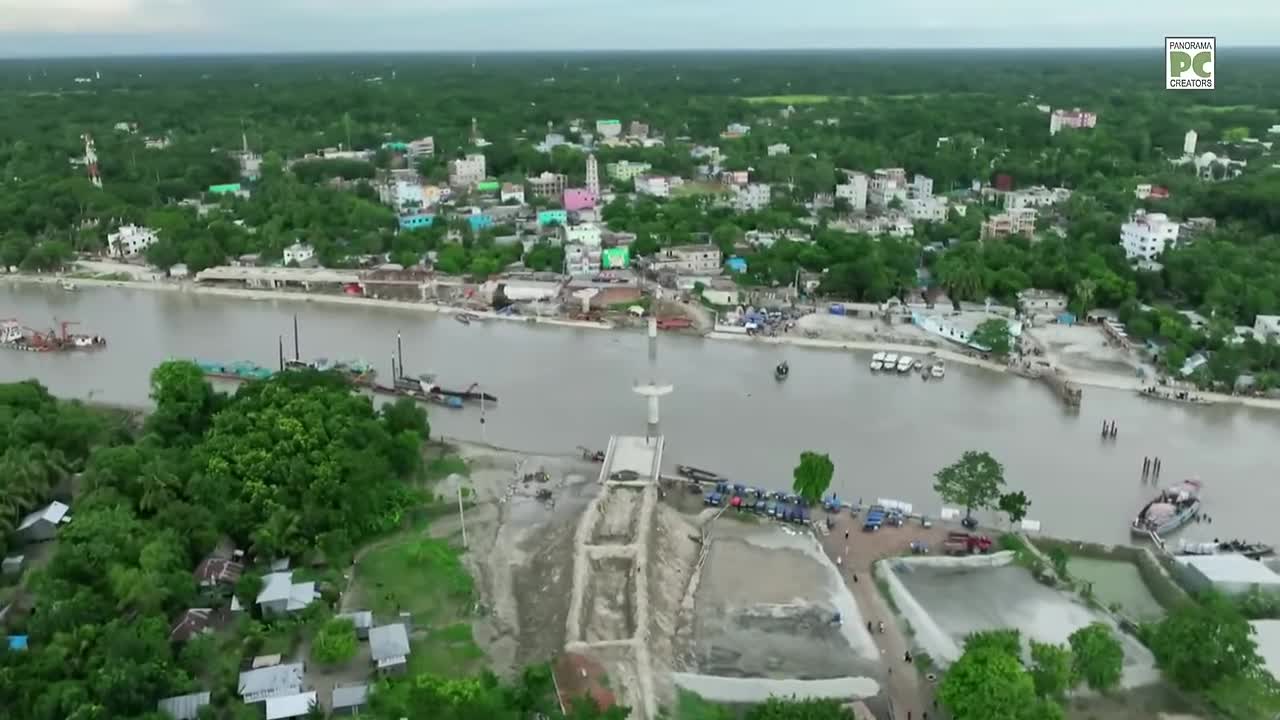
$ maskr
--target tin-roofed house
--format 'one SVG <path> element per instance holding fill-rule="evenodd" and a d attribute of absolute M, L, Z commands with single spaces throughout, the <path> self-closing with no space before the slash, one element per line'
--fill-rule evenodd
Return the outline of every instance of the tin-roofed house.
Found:
<path fill-rule="evenodd" d="M 380 674 L 394 674 L 404 672 L 407 667 L 407 657 L 410 652 L 408 633 L 405 625 L 398 623 L 371 628 L 369 635 L 369 640 L 372 659 Z"/>
<path fill-rule="evenodd" d="M 175 720 L 196 720 L 201 708 L 211 703 L 211 693 L 206 691 L 161 699 L 157 704 L 157 710 Z"/>
<path fill-rule="evenodd" d="M 269 617 L 292 613 L 306 608 L 319 597 L 314 582 L 294 583 L 292 571 L 272 572 L 263 577 L 263 587 L 256 600 L 264 616 Z"/>
<path fill-rule="evenodd" d="M 347 619 L 351 621 L 353 625 L 358 639 L 364 640 L 368 640 L 370 631 L 373 625 L 373 615 L 371 611 L 364 610 L 338 614 L 337 618 Z"/>
<path fill-rule="evenodd" d="M 285 720 L 307 716 L 317 704 L 317 695 L 314 691 L 266 699 L 265 714 L 266 720 Z"/>
<path fill-rule="evenodd" d="M 332 692 L 331 711 L 332 715 L 359 715 L 367 706 L 370 687 L 366 684 L 341 687 L 335 687 Z"/>
<path fill-rule="evenodd" d="M 69 506 L 61 502 L 55 501 L 44 507 L 25 516 L 19 524 L 15 531 L 15 535 L 20 543 L 26 544 L 50 540 L 56 536 L 58 526 L 70 522 Z"/>
<path fill-rule="evenodd" d="M 284 665 L 276 665 L 242 672 L 239 676 L 238 692 L 245 703 L 256 703 L 272 698 L 294 695 L 300 693 L 303 685 L 304 667 L 301 662 Z"/>

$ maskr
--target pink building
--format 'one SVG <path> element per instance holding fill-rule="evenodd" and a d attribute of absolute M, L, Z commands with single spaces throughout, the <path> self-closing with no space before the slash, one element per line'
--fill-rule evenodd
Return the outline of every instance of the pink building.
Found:
<path fill-rule="evenodd" d="M 563 197 L 563 205 L 566 211 L 577 211 L 594 208 L 597 200 L 594 194 L 588 188 L 569 188 L 565 190 Z"/>

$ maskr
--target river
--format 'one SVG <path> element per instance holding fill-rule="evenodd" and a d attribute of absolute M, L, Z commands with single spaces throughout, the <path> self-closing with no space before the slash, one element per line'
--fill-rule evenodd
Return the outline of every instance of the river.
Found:
<path fill-rule="evenodd" d="M 952 363 L 943 382 L 870 374 L 867 354 L 782 346 L 762 346 L 664 334 L 654 361 L 644 335 L 492 321 L 465 326 L 448 317 L 414 310 L 279 300 L 263 301 L 126 288 L 92 287 L 70 294 L 49 286 L 0 284 L 0 318 L 14 317 L 35 328 L 50 328 L 56 319 L 80 322 L 75 331 L 105 335 L 110 345 L 98 353 L 47 355 L 0 351 L 0 382 L 36 378 L 60 396 L 136 405 L 147 403 L 149 369 L 166 359 L 249 360 L 274 367 L 279 335 L 291 350 L 292 315 L 299 316 L 302 356 L 368 360 L 388 375 L 397 331 L 403 335 L 406 366 L 411 373 L 435 372 L 446 387 L 479 382 L 501 402 L 487 411 L 483 431 L 478 408 L 431 411 L 432 432 L 524 450 L 572 452 L 578 446 L 603 447 L 611 434 L 643 433 L 646 404 L 630 390 L 635 382 L 656 379 L 676 387 L 662 402 L 662 430 L 666 437 L 666 464 L 684 463 L 716 470 L 746 484 L 786 488 L 801 450 L 829 452 L 837 468 L 832 488 L 848 499 L 890 497 L 914 503 L 918 511 L 934 514 L 940 505 L 932 488 L 933 474 L 968 449 L 988 450 L 1005 465 L 1009 486 L 1026 492 L 1045 534 L 1104 542 L 1126 542 L 1131 516 L 1156 490 L 1139 479 L 1144 456 L 1161 456 L 1163 484 L 1194 476 L 1205 481 L 1206 511 L 1215 522 L 1183 531 L 1186 538 L 1237 537 L 1280 544 L 1280 524 L 1274 521 L 1280 490 L 1267 488 L 1280 429 L 1280 413 L 1237 407 L 1191 407 L 1145 400 L 1127 392 L 1086 388 L 1082 411 L 1071 414 L 1047 390 L 1030 381 Z M 1104 441 L 1098 436 L 1103 418 L 1118 422 L 1118 439 Z M 792 368 L 788 381 L 775 383 L 771 369 L 785 358 Z"/>

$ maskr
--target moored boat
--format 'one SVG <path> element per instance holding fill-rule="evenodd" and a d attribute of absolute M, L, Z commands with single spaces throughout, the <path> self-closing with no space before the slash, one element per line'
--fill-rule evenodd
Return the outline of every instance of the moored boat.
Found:
<path fill-rule="evenodd" d="M 691 480 L 702 482 L 711 482 L 724 481 L 725 478 L 716 473 L 691 466 L 683 465 L 676 465 L 676 471 L 677 473 Z"/>
<path fill-rule="evenodd" d="M 354 384 L 366 386 L 373 384 L 377 374 L 376 369 L 371 365 L 363 361 L 332 361 L 326 358 L 318 358 L 313 361 L 304 361 L 297 359 L 284 359 L 284 369 L 289 370 L 315 370 L 323 372 L 337 372 Z"/>
<path fill-rule="evenodd" d="M 1177 530 L 1195 518 L 1201 507 L 1200 492 L 1203 484 L 1197 480 L 1184 480 L 1183 482 L 1161 491 L 1159 495 L 1145 505 L 1131 524 L 1132 535 L 1146 537 L 1154 535 L 1158 537 Z"/>
<path fill-rule="evenodd" d="M 870 364 L 870 369 L 874 371 L 880 370 L 883 367 L 886 354 L 883 352 L 877 352 L 873 354 Z"/>
<path fill-rule="evenodd" d="M 236 381 L 242 381 L 266 379 L 275 373 L 272 370 L 258 365 L 249 361 L 236 361 L 228 363 L 215 362 L 196 360 L 195 363 L 206 377 Z"/>
<path fill-rule="evenodd" d="M 945 365 L 943 361 L 939 360 L 933 363 L 929 370 L 930 375 L 934 378 L 942 379 L 945 374 Z"/>
<path fill-rule="evenodd" d="M 895 353 L 888 352 L 884 354 L 883 363 L 883 369 L 887 371 L 892 371 L 896 369 L 899 356 Z"/>
<path fill-rule="evenodd" d="M 775 369 L 775 379 L 780 380 L 785 380 L 789 374 L 789 364 L 785 361 L 778 364 Z"/>
<path fill-rule="evenodd" d="M 61 352 L 97 350 L 106 347 L 106 340 L 103 336 L 69 333 L 68 328 L 78 323 L 70 322 L 60 322 L 60 331 L 40 332 L 24 326 L 17 319 L 8 319 L 0 322 L 0 348 L 34 352 Z"/>
<path fill-rule="evenodd" d="M 897 361 L 896 368 L 899 373 L 905 373 L 910 371 L 914 363 L 914 359 L 910 356 L 906 355 L 901 355 Z"/>
<path fill-rule="evenodd" d="M 1182 542 L 1175 554 L 1182 555 L 1222 555 L 1237 554 L 1256 560 L 1274 554 L 1274 546 L 1259 542 L 1251 543 L 1238 540 L 1222 541 L 1215 540 L 1211 542 L 1192 543 Z"/>

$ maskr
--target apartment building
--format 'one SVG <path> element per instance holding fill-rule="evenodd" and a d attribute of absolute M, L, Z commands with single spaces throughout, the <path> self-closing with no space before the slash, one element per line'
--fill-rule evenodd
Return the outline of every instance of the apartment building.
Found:
<path fill-rule="evenodd" d="M 905 172 L 902 168 L 876 169 L 868 182 L 868 205 L 881 210 L 886 208 L 896 199 L 903 202 L 907 199 Z"/>
<path fill-rule="evenodd" d="M 675 246 L 663 249 L 650 264 L 656 270 L 670 270 L 679 273 L 693 274 L 702 273 L 707 274 L 719 272 L 722 262 L 722 254 L 717 246 L 710 244 Z"/>
<path fill-rule="evenodd" d="M 1128 222 L 1122 224 L 1120 230 L 1121 244 L 1127 258 L 1133 261 L 1153 261 L 1165 250 L 1177 243 L 1179 237 L 1180 223 L 1170 220 L 1165 213 L 1149 213 L 1139 210 L 1132 215 Z"/>
<path fill-rule="evenodd" d="M 622 161 L 606 164 L 606 173 L 612 179 L 625 182 L 633 180 L 638 176 L 647 173 L 652 169 L 652 165 L 648 163 L 638 162 Z"/>
<path fill-rule="evenodd" d="M 600 270 L 602 258 L 602 252 L 599 247 L 591 248 L 576 244 L 565 244 L 564 249 L 565 260 L 564 273 L 570 276 L 592 275 Z"/>
<path fill-rule="evenodd" d="M 659 176 L 639 175 L 633 179 L 634 189 L 637 194 L 653 197 L 664 198 L 670 197 L 671 191 L 671 183 L 669 178 L 664 176 Z"/>
<path fill-rule="evenodd" d="M 907 217 L 914 221 L 935 222 L 941 222 L 947 220 L 949 208 L 947 197 L 909 197 L 904 204 L 904 209 Z"/>
<path fill-rule="evenodd" d="M 407 149 L 406 154 L 408 158 L 413 159 L 424 157 L 433 157 L 435 152 L 434 140 L 432 136 L 427 136 L 407 143 Z"/>
<path fill-rule="evenodd" d="M 503 183 L 500 192 L 500 202 L 504 203 L 515 202 L 523 205 L 525 202 L 525 191 L 522 185 L 511 183 Z"/>
<path fill-rule="evenodd" d="M 449 165 L 450 170 L 449 181 L 452 187 L 466 187 L 483 181 L 486 176 L 486 163 L 484 154 L 474 153 L 468 155 L 464 158 L 451 161 Z"/>
<path fill-rule="evenodd" d="M 835 186 L 835 198 L 846 201 L 854 212 L 865 212 L 867 206 L 868 192 L 868 177 L 864 173 L 846 171 L 846 183 Z"/>
<path fill-rule="evenodd" d="M 933 197 L 934 181 L 930 178 L 920 174 L 916 174 L 907 189 L 908 193 L 908 199 L 927 199 Z"/>
<path fill-rule="evenodd" d="M 767 146 L 767 155 L 771 157 L 778 156 L 786 156 L 790 154 L 790 148 L 788 144 L 784 143 L 778 143 Z"/>
<path fill-rule="evenodd" d="M 1004 206 L 1006 210 L 1015 210 L 1025 208 L 1043 208 L 1067 201 L 1071 196 L 1071 190 L 1061 187 L 1050 189 L 1043 186 L 1034 186 L 1023 190 L 1007 192 L 1004 198 Z"/>
<path fill-rule="evenodd" d="M 1029 239 L 1033 237 L 1038 211 L 1033 208 L 1009 209 L 1003 213 L 992 216 L 981 225 L 981 239 L 995 239 L 1004 238 L 1014 235 L 1021 235 Z"/>
<path fill-rule="evenodd" d="M 771 186 L 766 183 L 747 183 L 749 184 L 735 188 L 733 203 L 734 209 L 738 212 L 760 211 L 768 207 L 771 199 Z"/>
<path fill-rule="evenodd" d="M 109 253 L 114 256 L 127 258 L 136 257 L 157 241 L 157 235 L 155 231 L 148 228 L 129 224 L 120 226 L 116 232 L 108 234 L 107 241 Z"/>
<path fill-rule="evenodd" d="M 539 176 L 526 178 L 530 191 L 535 197 L 558 198 L 562 196 L 567 186 L 567 176 L 544 171 Z"/>
<path fill-rule="evenodd" d="M 560 231 L 563 243 L 567 245 L 574 244 L 589 248 L 599 248 L 602 243 L 602 231 L 599 225 L 592 223 L 581 223 L 577 224 L 561 225 Z"/>
<path fill-rule="evenodd" d="M 1050 134 L 1055 135 L 1063 129 L 1077 129 L 1092 128 L 1096 126 L 1097 120 L 1097 113 L 1083 111 L 1078 107 L 1071 110 L 1056 109 L 1050 113 Z"/>
<path fill-rule="evenodd" d="M 614 119 L 605 119 L 603 120 L 598 120 L 595 125 L 597 135 L 605 139 L 613 139 L 619 137 L 622 132 L 622 126 L 620 120 Z"/>

